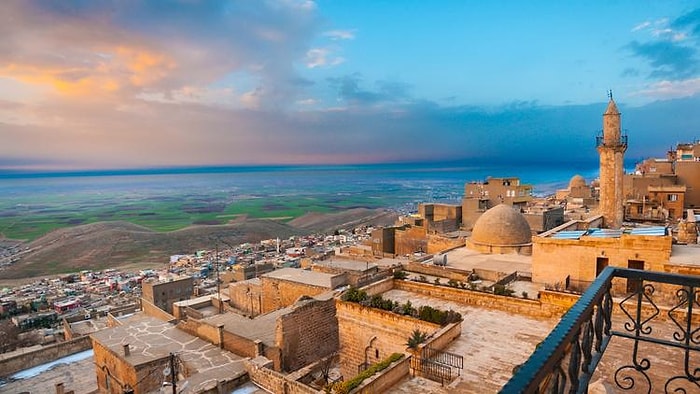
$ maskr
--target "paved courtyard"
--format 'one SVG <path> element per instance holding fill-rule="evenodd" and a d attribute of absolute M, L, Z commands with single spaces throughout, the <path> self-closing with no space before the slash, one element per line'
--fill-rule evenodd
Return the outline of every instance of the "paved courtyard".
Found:
<path fill-rule="evenodd" d="M 540 341 L 545 338 L 556 324 L 558 319 L 537 319 L 495 310 L 473 307 L 400 290 L 392 290 L 383 294 L 383 297 L 403 303 L 409 300 L 415 306 L 427 305 L 436 306 L 443 310 L 452 309 L 462 314 L 464 321 L 462 325 L 462 335 L 444 350 L 464 356 L 464 369 L 458 377 L 445 388 L 438 383 L 421 378 L 408 378 L 388 392 L 393 394 L 406 393 L 451 393 L 455 392 L 466 393 L 496 393 L 512 375 L 513 368 L 526 360 Z"/>

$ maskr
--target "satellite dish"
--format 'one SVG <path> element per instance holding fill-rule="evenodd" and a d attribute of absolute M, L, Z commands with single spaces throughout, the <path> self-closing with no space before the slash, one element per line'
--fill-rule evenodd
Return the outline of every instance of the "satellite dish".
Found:
<path fill-rule="evenodd" d="M 164 376 L 169 376 L 171 373 L 171 371 L 169 367 L 165 367 L 167 368 L 164 368 L 163 372 L 162 372 Z"/>

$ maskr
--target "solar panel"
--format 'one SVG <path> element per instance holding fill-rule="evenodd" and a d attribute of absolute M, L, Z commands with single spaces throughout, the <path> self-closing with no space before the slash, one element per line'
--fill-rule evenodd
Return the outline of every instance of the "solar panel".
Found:
<path fill-rule="evenodd" d="M 583 235 L 587 232 L 585 231 L 562 231 L 553 235 L 552 238 L 561 239 L 573 239 L 577 240 Z"/>
<path fill-rule="evenodd" d="M 666 236 L 666 227 L 660 226 L 655 226 L 653 227 L 647 227 L 633 228 L 630 232 L 630 234 L 635 235 L 659 236 Z"/>
<path fill-rule="evenodd" d="M 622 230 L 605 229 L 601 229 L 593 232 L 591 232 L 587 235 L 591 237 L 606 238 L 617 238 L 621 237 L 622 233 Z"/>

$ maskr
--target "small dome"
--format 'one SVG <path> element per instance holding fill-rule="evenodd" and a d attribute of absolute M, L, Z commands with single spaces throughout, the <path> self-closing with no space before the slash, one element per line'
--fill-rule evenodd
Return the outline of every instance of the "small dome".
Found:
<path fill-rule="evenodd" d="M 508 205 L 500 204 L 482 214 L 474 225 L 471 237 L 471 242 L 484 245 L 502 246 L 530 244 L 532 235 L 530 227 L 523 215 Z"/>
<path fill-rule="evenodd" d="M 586 186 L 586 182 L 584 178 L 580 175 L 576 175 L 571 178 L 571 179 L 569 183 L 569 189 L 572 189 L 576 187 L 584 187 Z"/>

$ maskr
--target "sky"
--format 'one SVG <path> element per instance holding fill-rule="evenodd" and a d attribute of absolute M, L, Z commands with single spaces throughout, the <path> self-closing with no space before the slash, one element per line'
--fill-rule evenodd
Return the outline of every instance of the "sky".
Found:
<path fill-rule="evenodd" d="M 60 1 L 4 0 L 0 4 L 0 170 L 54 170 L 285 164 L 343 164 L 421 162 L 452 162 L 518 165 L 572 165 L 597 163 L 596 141 L 610 90 L 622 114 L 622 126 L 629 137 L 628 162 L 663 155 L 676 144 L 700 139 L 700 5 L 695 1 L 456 1 L 336 1 L 326 0 L 172 1 L 102 0 Z"/>

